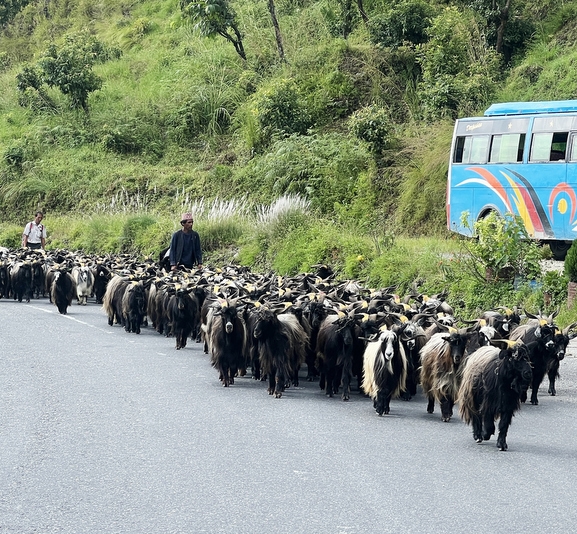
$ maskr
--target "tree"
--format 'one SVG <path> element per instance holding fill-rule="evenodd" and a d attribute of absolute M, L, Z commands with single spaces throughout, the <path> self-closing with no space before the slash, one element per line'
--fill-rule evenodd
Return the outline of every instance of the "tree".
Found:
<path fill-rule="evenodd" d="M 509 62 L 514 54 L 525 47 L 535 30 L 534 22 L 523 12 L 526 6 L 524 2 L 513 0 L 464 0 L 463 5 L 470 8 L 482 16 L 485 20 L 488 28 L 487 39 L 490 45 L 494 46 L 495 50 L 504 57 L 505 61 Z"/>
<path fill-rule="evenodd" d="M 52 43 L 37 64 L 42 71 L 42 81 L 51 87 L 56 87 L 64 94 L 68 95 L 71 101 L 71 106 L 75 109 L 82 109 L 88 113 L 88 97 L 90 93 L 101 88 L 102 80 L 93 72 L 92 67 L 98 58 L 103 46 L 96 39 L 82 31 L 82 33 L 66 36 L 64 43 L 60 49 Z"/>
<path fill-rule="evenodd" d="M 180 6 L 184 15 L 192 20 L 195 24 L 195 28 L 198 29 L 203 36 L 210 37 L 220 35 L 233 44 L 235 49 L 242 59 L 246 61 L 246 56 L 243 45 L 242 36 L 237 23 L 236 14 L 229 4 L 228 0 L 198 0 L 194 1 L 180 0 Z"/>

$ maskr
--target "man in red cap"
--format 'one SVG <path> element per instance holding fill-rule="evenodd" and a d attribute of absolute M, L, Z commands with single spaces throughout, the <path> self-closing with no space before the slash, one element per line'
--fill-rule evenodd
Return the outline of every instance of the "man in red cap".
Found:
<path fill-rule="evenodd" d="M 176 271 L 180 267 L 185 267 L 191 269 L 196 264 L 198 268 L 202 268 L 202 252 L 199 234 L 192 229 L 193 223 L 193 218 L 191 213 L 184 213 L 181 218 L 182 229 L 174 233 L 171 240 L 169 258 L 172 271 Z"/>

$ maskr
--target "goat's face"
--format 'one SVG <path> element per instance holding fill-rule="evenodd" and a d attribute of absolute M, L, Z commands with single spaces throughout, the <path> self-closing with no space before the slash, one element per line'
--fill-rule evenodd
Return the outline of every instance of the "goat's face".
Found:
<path fill-rule="evenodd" d="M 532 379 L 532 370 L 527 350 L 524 345 L 517 345 L 508 355 L 506 364 L 512 377 L 511 388 L 520 394 L 527 391 Z"/>
<path fill-rule="evenodd" d="M 554 354 L 556 358 L 560 361 L 564 359 L 566 353 L 566 349 L 569 342 L 569 337 L 561 333 L 556 333 L 554 340 Z"/>
<path fill-rule="evenodd" d="M 253 337 L 256 339 L 260 339 L 264 337 L 267 331 L 271 328 L 273 324 L 276 319 L 276 316 L 272 310 L 264 308 L 261 308 L 257 313 L 253 333 Z"/>
<path fill-rule="evenodd" d="M 454 365 L 458 366 L 460 363 L 463 357 L 468 339 L 471 337 L 471 333 L 467 334 L 457 333 L 453 332 L 445 338 L 446 342 L 449 344 L 451 357 L 453 361 Z"/>
<path fill-rule="evenodd" d="M 229 334 L 233 332 L 234 327 L 234 323 L 236 319 L 237 315 L 237 311 L 235 307 L 227 306 L 229 307 L 224 308 L 221 312 L 222 319 L 226 333 Z"/>
<path fill-rule="evenodd" d="M 379 340 L 381 344 L 381 351 L 386 361 L 390 361 L 394 356 L 397 343 L 397 335 L 393 331 L 389 330 L 385 330 L 380 333 Z"/>
<path fill-rule="evenodd" d="M 352 345 L 354 341 L 353 333 L 356 325 L 354 319 L 347 317 L 340 319 L 334 324 L 337 328 L 336 332 L 340 335 L 342 339 L 343 345 L 348 347 Z"/>

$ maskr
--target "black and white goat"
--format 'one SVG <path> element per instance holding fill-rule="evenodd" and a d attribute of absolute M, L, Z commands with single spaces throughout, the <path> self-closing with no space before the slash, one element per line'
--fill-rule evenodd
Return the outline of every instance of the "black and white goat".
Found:
<path fill-rule="evenodd" d="M 375 339 L 368 342 L 363 355 L 363 372 L 362 389 L 374 400 L 374 408 L 379 416 L 390 413 L 390 400 L 398 396 L 405 390 L 407 377 L 408 363 L 404 349 L 399 337 L 399 327 L 390 328 L 383 326 Z"/>

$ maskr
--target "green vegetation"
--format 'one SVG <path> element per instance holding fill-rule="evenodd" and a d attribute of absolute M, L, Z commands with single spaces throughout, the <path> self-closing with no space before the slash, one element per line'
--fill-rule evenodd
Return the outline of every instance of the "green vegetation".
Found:
<path fill-rule="evenodd" d="M 209 256 L 285 273 L 307 270 L 316 263 L 332 263 L 343 277 L 358 277 L 372 285 L 399 285 L 399 292 L 417 283 L 430 293 L 447 289 L 465 312 L 497 303 L 525 304 L 534 310 L 544 307 L 543 292 L 559 295 L 562 282 L 535 274 L 535 250 L 527 264 L 511 266 L 521 283 L 482 279 L 463 268 L 462 242 L 445 231 L 445 184 L 453 119 L 466 114 L 479 114 L 493 101 L 570 98 L 577 94 L 577 79 L 574 68 L 577 2 L 492 1 L 365 0 L 359 3 L 340 0 L 201 0 L 142 0 L 130 3 L 107 0 L 9 0 L 0 9 L 0 245 L 18 246 L 21 227 L 35 209 L 44 208 L 51 247 L 156 255 L 166 245 L 180 211 L 192 209 Z M 539 289 L 522 289 L 533 278 Z M 561 304 L 556 295 L 551 306 Z"/>

